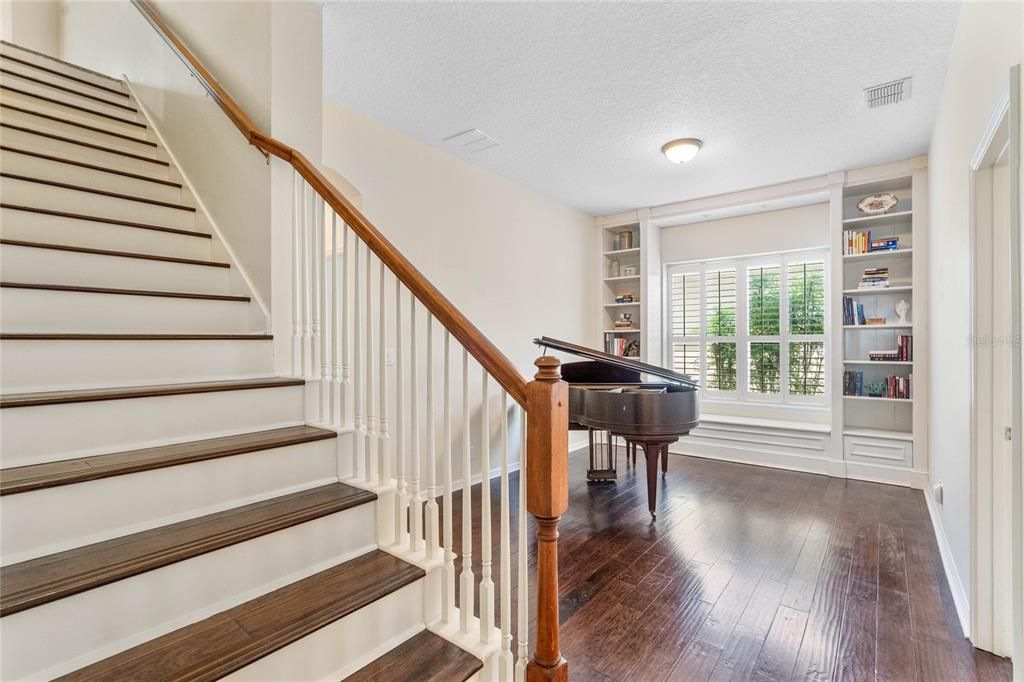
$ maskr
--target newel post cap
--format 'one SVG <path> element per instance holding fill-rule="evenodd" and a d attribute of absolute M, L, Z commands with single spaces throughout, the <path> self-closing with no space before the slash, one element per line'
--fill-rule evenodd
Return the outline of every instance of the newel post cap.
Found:
<path fill-rule="evenodd" d="M 534 378 L 539 381 L 552 382 L 558 382 L 561 378 L 559 367 L 561 363 L 556 357 L 544 355 L 536 359 L 534 364 L 539 369 Z"/>

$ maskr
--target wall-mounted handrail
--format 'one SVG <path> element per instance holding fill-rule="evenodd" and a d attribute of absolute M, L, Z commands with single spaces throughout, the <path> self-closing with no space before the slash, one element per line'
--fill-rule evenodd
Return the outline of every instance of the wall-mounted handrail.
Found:
<path fill-rule="evenodd" d="M 511 361 L 485 336 L 356 208 L 338 190 L 302 153 L 262 131 L 163 20 L 148 0 L 130 0 L 177 55 L 247 140 L 265 154 L 273 155 L 289 163 L 393 273 L 506 391 L 522 408 L 527 406 L 526 379 Z"/>

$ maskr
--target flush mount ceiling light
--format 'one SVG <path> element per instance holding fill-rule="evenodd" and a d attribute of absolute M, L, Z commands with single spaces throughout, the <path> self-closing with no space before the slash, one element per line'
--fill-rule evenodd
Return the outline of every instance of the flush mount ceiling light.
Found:
<path fill-rule="evenodd" d="M 701 149 L 703 144 L 701 140 L 693 138 L 685 138 L 671 141 L 662 146 L 661 151 L 672 162 L 678 164 L 684 164 L 692 160 Z"/>

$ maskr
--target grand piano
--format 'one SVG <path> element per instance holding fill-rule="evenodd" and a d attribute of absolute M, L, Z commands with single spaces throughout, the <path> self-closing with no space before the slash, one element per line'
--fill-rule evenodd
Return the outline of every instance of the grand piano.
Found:
<path fill-rule="evenodd" d="M 660 367 L 547 337 L 541 337 L 533 341 L 539 346 L 586 358 L 582 361 L 566 363 L 561 366 L 562 377 L 569 385 L 569 413 L 570 429 L 587 429 L 590 433 L 590 466 L 588 470 L 588 482 L 615 481 L 616 463 L 615 438 L 625 440 L 627 453 L 635 454 L 638 445 L 645 454 L 649 512 L 656 519 L 657 478 L 659 459 L 663 474 L 667 469 L 668 447 L 699 424 L 699 407 L 698 384 L 688 376 Z M 594 443 L 594 432 L 606 432 L 608 446 L 603 453 L 596 453 Z M 663 381 L 642 381 L 642 374 L 655 377 Z"/>

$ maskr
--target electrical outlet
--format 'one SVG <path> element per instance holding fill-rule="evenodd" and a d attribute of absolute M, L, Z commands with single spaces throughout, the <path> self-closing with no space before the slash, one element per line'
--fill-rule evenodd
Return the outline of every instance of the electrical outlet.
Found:
<path fill-rule="evenodd" d="M 933 487 L 933 497 L 937 504 L 943 504 L 943 484 L 940 482 Z"/>
<path fill-rule="evenodd" d="M 394 366 L 394 349 L 389 347 L 385 349 L 385 362 L 386 366 Z"/>

